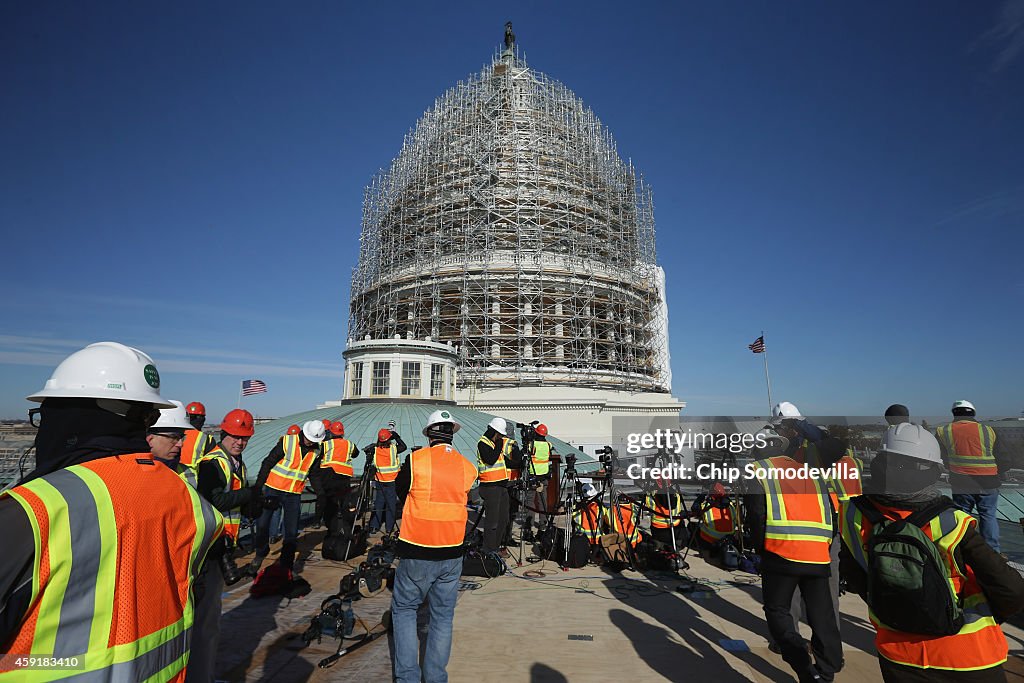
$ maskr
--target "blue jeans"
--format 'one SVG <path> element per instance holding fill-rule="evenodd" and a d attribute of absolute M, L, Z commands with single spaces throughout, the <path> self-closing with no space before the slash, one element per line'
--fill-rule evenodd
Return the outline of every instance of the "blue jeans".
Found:
<path fill-rule="evenodd" d="M 279 501 L 284 524 L 283 541 L 284 546 L 296 547 L 301 498 L 300 494 L 282 492 L 265 486 L 262 493 L 265 499 L 274 499 Z M 255 553 L 257 557 L 266 557 L 269 553 L 269 540 L 271 528 L 271 523 L 275 510 L 264 509 L 257 523 L 254 544 Z"/>
<path fill-rule="evenodd" d="M 394 673 L 397 683 L 421 683 L 421 672 L 419 664 L 419 639 L 417 629 L 417 610 L 424 600 L 428 600 L 429 620 L 422 674 L 425 683 L 446 683 L 448 679 L 446 668 L 451 653 L 453 620 L 461 574 L 463 561 L 461 557 L 445 560 L 401 559 L 397 568 L 392 596 L 391 610 L 394 635 Z"/>
<path fill-rule="evenodd" d="M 999 531 L 997 516 L 997 508 L 999 497 L 999 489 L 984 489 L 979 493 L 952 493 L 952 499 L 957 508 L 968 514 L 974 514 L 974 508 L 977 507 L 977 517 L 979 521 L 980 533 L 988 545 L 996 552 L 1000 552 Z"/>
<path fill-rule="evenodd" d="M 394 482 L 383 483 L 375 480 L 373 484 L 374 492 L 374 510 L 369 525 L 369 533 L 380 529 L 382 525 L 386 525 L 386 530 L 389 534 L 393 532 L 396 524 L 397 508 L 397 501 L 396 486 Z"/>

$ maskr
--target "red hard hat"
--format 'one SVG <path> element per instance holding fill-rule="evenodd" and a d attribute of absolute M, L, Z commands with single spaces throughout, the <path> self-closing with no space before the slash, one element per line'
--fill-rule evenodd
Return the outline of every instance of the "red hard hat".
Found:
<path fill-rule="evenodd" d="M 344 427 L 343 423 L 339 421 L 336 421 L 330 424 L 330 432 L 336 435 L 340 436 L 344 436 Z"/>
<path fill-rule="evenodd" d="M 719 498 L 724 498 L 726 495 L 726 490 L 721 482 L 716 482 L 711 489 L 711 493 L 712 497 Z"/>
<path fill-rule="evenodd" d="M 205 407 L 202 403 L 198 402 L 191 402 L 186 408 L 187 414 L 192 415 L 199 415 L 206 416 L 206 411 Z"/>
<path fill-rule="evenodd" d="M 387 429 L 380 429 L 378 433 L 378 441 L 382 442 L 390 440 L 392 435 L 391 431 Z"/>
<path fill-rule="evenodd" d="M 327 419 L 322 419 L 322 422 L 324 426 L 325 430 L 329 430 L 331 425 L 331 420 Z"/>
<path fill-rule="evenodd" d="M 249 411 L 242 409 L 234 409 L 229 412 L 222 421 L 220 427 L 221 430 L 235 437 L 247 437 L 254 435 L 254 419 L 252 415 Z"/>
<path fill-rule="evenodd" d="M 302 429 L 297 425 L 293 424 L 288 428 L 287 433 L 289 435 L 298 435 Z"/>
<path fill-rule="evenodd" d="M 535 428 L 536 433 L 541 436 L 547 436 L 548 432 L 547 426 L 543 424 L 538 424 Z"/>

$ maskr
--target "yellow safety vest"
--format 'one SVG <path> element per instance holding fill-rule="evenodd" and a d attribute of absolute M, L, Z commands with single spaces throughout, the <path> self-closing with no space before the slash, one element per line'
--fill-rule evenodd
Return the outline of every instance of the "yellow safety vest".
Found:
<path fill-rule="evenodd" d="M 535 476 L 543 476 L 549 474 L 551 447 L 550 443 L 545 441 L 533 441 L 533 449 L 532 458 Z"/>
<path fill-rule="evenodd" d="M 600 502 L 593 501 L 581 508 L 577 508 L 573 516 L 574 522 L 591 544 L 598 544 L 602 533 L 601 529 L 602 513 Z"/>
<path fill-rule="evenodd" d="M 833 511 L 826 482 L 810 478 L 782 477 L 766 477 L 757 479 L 766 495 L 766 521 L 764 549 L 790 561 L 813 564 L 830 564 L 830 545 L 834 534 Z M 778 456 L 754 463 L 755 470 L 763 470 L 768 473 L 800 468 L 801 463 L 787 456 Z"/>
<path fill-rule="evenodd" d="M 993 448 L 996 438 L 995 431 L 990 427 L 971 420 L 959 420 L 936 429 L 936 434 L 945 447 L 948 457 L 949 470 L 954 473 L 978 476 L 994 476 L 999 474 L 997 463 L 993 453 Z"/>
<path fill-rule="evenodd" d="M 487 483 L 505 481 L 509 479 L 509 472 L 506 466 L 506 458 L 511 454 L 511 439 L 502 436 L 502 451 L 493 465 L 487 465 L 479 456 L 479 450 L 477 456 L 477 467 L 479 474 L 479 479 L 481 483 Z M 480 436 L 479 443 L 485 444 L 491 448 L 495 448 L 495 444 L 485 436 Z"/>
<path fill-rule="evenodd" d="M 236 491 L 247 486 L 247 480 L 246 469 L 243 461 L 239 459 L 238 469 L 233 468 L 230 456 L 218 446 L 208 453 L 201 457 L 199 462 L 214 461 L 220 469 L 229 491 Z M 237 541 L 241 523 L 241 512 L 239 506 L 222 512 L 224 519 L 224 535 L 230 538 L 233 542 Z"/>
<path fill-rule="evenodd" d="M 329 469 L 333 471 L 337 474 L 350 477 L 354 475 L 354 470 L 350 458 L 353 448 L 350 442 L 342 437 L 337 439 L 328 439 L 322 445 L 323 453 L 323 457 L 320 464 L 320 468 Z"/>
<path fill-rule="evenodd" d="M 681 517 L 684 511 L 682 496 L 677 493 L 668 493 L 670 504 L 672 500 L 676 501 L 671 505 L 671 509 L 661 505 L 653 494 L 648 494 L 646 501 L 646 505 L 653 510 L 651 522 L 651 528 L 665 528 L 679 526 L 682 522 Z"/>
<path fill-rule="evenodd" d="M 286 435 L 281 439 L 282 448 L 284 455 L 273 467 L 266 481 L 266 486 L 276 490 L 288 493 L 302 493 L 305 486 L 305 480 L 311 465 L 320 450 L 316 444 L 309 450 L 303 451 L 299 435 Z"/>

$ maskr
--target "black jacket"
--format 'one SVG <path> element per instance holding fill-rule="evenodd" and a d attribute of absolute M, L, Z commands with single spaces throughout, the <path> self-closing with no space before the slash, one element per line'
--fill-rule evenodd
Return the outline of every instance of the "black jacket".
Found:
<path fill-rule="evenodd" d="M 197 469 L 197 489 L 200 494 L 222 513 L 235 508 L 239 508 L 251 502 L 253 490 L 247 487 L 248 482 L 243 482 L 243 488 L 236 491 L 230 490 L 230 482 L 226 481 L 221 467 L 211 459 L 200 463 Z M 230 463 L 230 455 L 224 453 Z"/>

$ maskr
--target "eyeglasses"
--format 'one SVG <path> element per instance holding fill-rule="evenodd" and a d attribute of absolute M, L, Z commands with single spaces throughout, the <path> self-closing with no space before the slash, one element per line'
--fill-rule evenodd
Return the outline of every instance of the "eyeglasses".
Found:
<path fill-rule="evenodd" d="M 41 423 L 41 408 L 33 408 L 28 411 L 29 421 L 31 426 L 38 429 Z"/>
<path fill-rule="evenodd" d="M 225 433 L 225 438 L 231 438 L 240 441 L 247 441 L 252 437 L 248 436 L 238 436 Z"/>
<path fill-rule="evenodd" d="M 185 433 L 177 433 L 155 432 L 154 435 L 166 438 L 171 440 L 175 442 L 179 442 L 185 439 Z"/>

